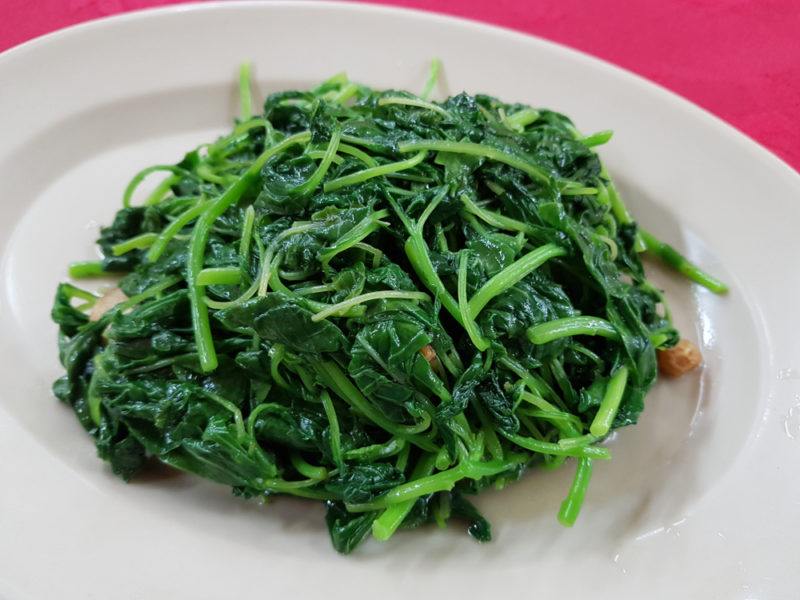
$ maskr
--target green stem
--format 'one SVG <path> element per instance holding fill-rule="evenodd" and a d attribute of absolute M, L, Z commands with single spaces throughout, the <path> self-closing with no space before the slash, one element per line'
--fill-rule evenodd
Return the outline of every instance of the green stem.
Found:
<path fill-rule="evenodd" d="M 411 106 L 418 108 L 423 108 L 437 113 L 447 117 L 452 116 L 444 109 L 437 105 L 422 99 L 412 98 L 400 96 L 381 97 L 378 101 L 378 106 L 395 105 Z"/>
<path fill-rule="evenodd" d="M 578 462 L 574 479 L 567 496 L 561 505 L 558 515 L 558 519 L 561 524 L 567 527 L 573 526 L 579 514 L 591 478 L 592 470 L 592 460 L 589 458 L 581 458 Z"/>
<path fill-rule="evenodd" d="M 386 224 L 381 219 L 389 216 L 389 211 L 384 209 L 373 213 L 365 217 L 330 246 L 322 250 L 319 255 L 319 259 L 323 266 L 327 266 L 335 256 L 356 245 L 363 240 Z"/>
<path fill-rule="evenodd" d="M 345 376 L 336 364 L 330 361 L 321 360 L 314 365 L 326 384 L 343 400 L 349 404 L 370 421 L 392 434 L 401 437 L 427 451 L 436 451 L 436 447 L 431 441 L 420 435 L 408 433 L 400 426 L 388 419 L 365 398 L 358 388 Z"/>
<path fill-rule="evenodd" d="M 590 434 L 586 434 L 573 437 L 565 437 L 558 440 L 559 446 L 566 449 L 584 447 L 595 443 L 600 440 L 597 436 Z"/>
<path fill-rule="evenodd" d="M 611 207 L 612 213 L 619 223 L 624 224 L 630 224 L 634 222 L 633 218 L 627 207 L 624 203 L 610 178 L 606 186 L 609 202 Z M 638 232 L 634 241 L 634 250 L 641 252 L 645 250 L 645 244 Z"/>
<path fill-rule="evenodd" d="M 458 272 L 458 288 L 457 292 L 458 298 L 459 312 L 461 316 L 463 326 L 473 344 L 478 350 L 482 352 L 488 349 L 490 345 L 489 341 L 484 338 L 477 324 L 474 320 L 472 316 L 467 298 L 467 274 L 468 252 L 463 250 L 460 256 Z"/>
<path fill-rule="evenodd" d="M 207 203 L 199 202 L 182 213 L 165 228 L 151 246 L 147 254 L 147 259 L 150 263 L 157 261 L 166 249 L 170 241 L 190 222 L 198 217 L 207 207 Z"/>
<path fill-rule="evenodd" d="M 414 156 L 403 161 L 400 161 L 369 168 L 326 182 L 323 187 L 325 192 L 329 192 L 334 191 L 343 187 L 360 183 L 369 179 L 412 168 L 421 163 L 427 155 L 425 150 L 419 152 Z"/>
<path fill-rule="evenodd" d="M 145 249 L 150 247 L 157 240 L 158 235 L 154 233 L 144 233 L 112 246 L 111 250 L 114 256 L 120 256 L 134 250 Z"/>
<path fill-rule="evenodd" d="M 359 295 L 341 302 L 329 306 L 313 315 L 310 320 L 317 322 L 322 320 L 330 316 L 341 316 L 354 306 L 370 301 L 382 299 L 403 299 L 419 301 L 430 301 L 430 297 L 426 293 L 422 292 L 383 290 Z"/>
<path fill-rule="evenodd" d="M 615 327 L 608 321 L 599 317 L 587 316 L 575 316 L 553 320 L 530 327 L 527 331 L 527 337 L 533 343 L 539 345 L 545 344 L 558 339 L 579 335 L 601 336 L 613 340 L 619 340 L 620 336 Z"/>
<path fill-rule="evenodd" d="M 500 430 L 501 435 L 513 443 L 530 451 L 547 455 L 562 456 L 569 456 L 602 459 L 610 459 L 610 453 L 607 448 L 590 446 L 575 448 L 563 448 L 556 443 L 546 442 L 533 438 L 521 436 L 514 434 L 509 434 Z"/>
<path fill-rule="evenodd" d="M 408 482 L 397 486 L 374 501 L 366 504 L 349 507 L 361 512 L 402 504 L 433 493 L 452 490 L 458 481 L 466 478 L 476 480 L 486 477 L 491 477 L 508 470 L 519 464 L 526 462 L 527 458 L 521 455 L 512 455 L 506 459 L 481 462 L 465 461 L 453 468 L 423 477 L 413 478 Z M 435 463 L 436 452 L 431 457 Z"/>
<path fill-rule="evenodd" d="M 337 128 L 332 135 L 324 155 L 317 168 L 307 181 L 299 185 L 290 191 L 289 193 L 304 196 L 311 194 L 318 186 L 327 172 L 336 154 L 341 137 L 341 130 Z"/>
<path fill-rule="evenodd" d="M 325 467 L 312 465 L 306 461 L 297 453 L 291 453 L 290 457 L 290 461 L 292 465 L 299 474 L 309 479 L 320 480 L 325 480 L 328 476 L 328 471 Z"/>
<path fill-rule="evenodd" d="M 390 198 L 389 201 L 398 217 L 403 223 L 409 235 L 404 245 L 405 252 L 414 271 L 428 290 L 441 302 L 444 307 L 459 324 L 463 325 L 458 303 L 446 288 L 436 272 L 429 255 L 429 249 L 422 234 L 422 228 L 427 218 L 442 200 L 447 192 L 447 188 L 443 188 L 428 205 L 416 224 L 411 222 L 396 202 Z"/>
<path fill-rule="evenodd" d="M 386 541 L 394 534 L 413 507 L 416 501 L 416 497 L 406 501 L 394 504 L 385 509 L 383 513 L 373 522 L 372 527 L 373 536 L 378 540 L 382 541 Z M 426 453 L 420 458 L 411 475 L 411 480 L 419 480 L 429 476 L 433 472 L 436 454 Z"/>
<path fill-rule="evenodd" d="M 524 160 L 514 155 L 490 146 L 469 142 L 460 142 L 445 140 L 421 140 L 399 144 L 398 149 L 401 153 L 429 150 L 484 157 L 494 161 L 503 163 L 520 170 L 529 175 L 532 179 L 547 183 L 551 182 L 551 176 L 542 168 Z"/>
<path fill-rule="evenodd" d="M 245 264 L 250 255 L 250 247 L 255 219 L 255 211 L 253 206 L 249 205 L 245 210 L 239 249 L 240 260 Z"/>
<path fill-rule="evenodd" d="M 522 232 L 528 235 L 536 236 L 536 231 L 528 224 L 492 211 L 487 210 L 481 207 L 469 198 L 466 194 L 462 194 L 460 198 L 466 209 L 470 213 L 481 219 L 486 223 L 500 229 Z"/>
<path fill-rule="evenodd" d="M 338 150 L 339 153 L 351 155 L 361 161 L 368 167 L 375 167 L 379 165 L 375 159 L 365 152 L 356 147 L 340 143 Z"/>
<path fill-rule="evenodd" d="M 597 413 L 590 426 L 590 432 L 593 436 L 602 437 L 606 435 L 610 430 L 619 408 L 626 386 L 628 375 L 628 368 L 622 365 L 611 377 L 606 388 L 606 390 Z"/>
<path fill-rule="evenodd" d="M 329 436 L 331 448 L 331 453 L 334 462 L 340 470 L 344 467 L 344 463 L 341 445 L 341 439 L 340 428 L 335 408 L 327 390 L 321 391 L 321 398 L 324 410 L 329 423 Z"/>
<path fill-rule="evenodd" d="M 170 165 L 155 165 L 150 167 L 145 168 L 135 175 L 126 188 L 123 193 L 123 206 L 128 209 L 131 205 L 131 200 L 135 191 L 145 178 L 151 174 L 157 172 L 168 172 L 174 175 L 183 176 L 192 175 L 178 167 Z"/>
<path fill-rule="evenodd" d="M 72 278 L 77 279 L 102 276 L 109 274 L 104 270 L 102 261 L 78 261 L 70 264 L 68 268 L 68 275 Z"/>
<path fill-rule="evenodd" d="M 498 273 L 485 283 L 469 302 L 470 311 L 474 319 L 490 300 L 506 291 L 548 260 L 552 258 L 565 255 L 566 251 L 562 248 L 553 244 L 546 244 L 530 252 Z"/>
<path fill-rule="evenodd" d="M 145 290 L 140 293 L 129 298 L 115 307 L 120 311 L 124 311 L 135 306 L 148 299 L 159 295 L 160 293 L 181 282 L 181 278 L 177 276 L 172 276 L 164 279 L 158 283 Z"/>
<path fill-rule="evenodd" d="M 206 268 L 198 273 L 197 281 L 197 285 L 203 286 L 218 285 L 236 285 L 240 283 L 241 279 L 241 270 L 237 267 L 217 267 L 213 268 Z"/>
<path fill-rule="evenodd" d="M 169 192 L 174 184 L 179 183 L 182 177 L 172 174 L 159 183 L 145 200 L 144 206 L 152 206 L 158 204 Z"/>
<path fill-rule="evenodd" d="M 240 110 L 240 117 L 242 121 L 246 121 L 250 119 L 252 115 L 252 98 L 250 82 L 251 76 L 251 66 L 249 62 L 241 63 L 239 75 L 239 88 Z"/>
<path fill-rule="evenodd" d="M 420 96 L 422 99 L 427 100 L 435 87 L 436 86 L 441 68 L 441 62 L 437 57 L 431 60 L 428 76 Z"/>
<path fill-rule="evenodd" d="M 727 285 L 704 271 L 681 254 L 673 247 L 659 240 L 647 231 L 640 229 L 639 233 L 644 241 L 647 251 L 653 253 L 668 265 L 691 280 L 717 294 L 726 294 L 729 289 Z"/>
<path fill-rule="evenodd" d="M 584 137 L 580 140 L 585 146 L 590 147 L 601 145 L 607 143 L 611 139 L 613 135 L 613 131 L 609 130 L 603 130 L 590 135 Z"/>
<path fill-rule="evenodd" d="M 534 109 L 530 108 L 524 108 L 514 113 L 503 118 L 503 123 L 511 130 L 519 133 L 523 132 L 526 126 L 536 121 L 540 117 L 540 113 Z"/>
<path fill-rule="evenodd" d="M 335 103 L 342 104 L 354 96 L 358 93 L 359 89 L 358 85 L 351 82 L 349 82 L 340 89 L 333 97 L 331 101 Z"/>
<path fill-rule="evenodd" d="M 393 436 L 390 440 L 382 444 L 375 444 L 349 450 L 343 454 L 346 459 L 358 462 L 375 462 L 395 455 L 401 452 L 407 445 L 404 440 Z"/>

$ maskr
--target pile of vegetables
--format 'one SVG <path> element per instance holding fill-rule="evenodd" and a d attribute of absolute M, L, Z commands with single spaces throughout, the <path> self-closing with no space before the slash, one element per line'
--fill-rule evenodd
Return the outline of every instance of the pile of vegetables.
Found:
<path fill-rule="evenodd" d="M 70 405 L 115 473 L 128 481 L 153 460 L 230 486 L 239 497 L 295 496 L 324 502 L 333 546 L 349 553 L 368 535 L 384 541 L 400 528 L 459 520 L 480 542 L 490 539 L 490 526 L 467 498 L 487 487 L 501 488 L 535 465 L 553 469 L 569 461 L 577 471 L 557 518 L 566 526 L 575 523 L 595 461 L 611 458 L 601 441 L 614 429 L 635 423 L 657 374 L 657 350 L 674 347 L 680 341 L 660 291 L 646 279 L 639 253 L 652 252 L 708 288 L 721 293 L 726 288 L 635 224 L 594 149 L 610 139 L 610 131 L 583 136 L 564 115 L 482 95 L 459 94 L 439 103 L 429 100 L 439 65 L 435 64 L 423 94 L 374 90 L 337 75 L 310 91 L 284 91 L 267 97 L 262 115 L 252 115 L 248 66 L 241 68 L 241 116 L 229 134 L 186 154 L 178 164 L 152 166 L 135 175 L 112 224 L 100 231 L 101 260 L 72 264 L 72 278 L 120 274 L 119 287 L 105 296 L 65 283 L 58 286 L 52 316 L 60 328 L 59 353 L 66 372 L 54 385 L 55 395 Z M 138 185 L 153 172 L 165 176 L 143 201 L 132 203 Z"/>

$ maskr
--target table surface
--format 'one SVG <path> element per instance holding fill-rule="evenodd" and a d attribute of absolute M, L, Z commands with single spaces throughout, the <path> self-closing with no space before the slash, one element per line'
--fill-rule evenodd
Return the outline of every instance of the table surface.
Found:
<path fill-rule="evenodd" d="M 380 0 L 385 4 L 428 10 L 488 22 L 553 40 L 612 62 L 660 84 L 716 114 L 772 151 L 793 167 L 800 171 L 800 0 L 576 0 Z M 177 3 L 171 0 L 0 0 L 0 51 L 49 32 L 84 21 L 138 9 Z"/>

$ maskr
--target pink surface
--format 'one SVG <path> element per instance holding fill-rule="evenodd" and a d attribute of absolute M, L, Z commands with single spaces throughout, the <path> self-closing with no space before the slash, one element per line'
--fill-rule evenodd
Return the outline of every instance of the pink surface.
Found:
<path fill-rule="evenodd" d="M 713 112 L 772 150 L 796 169 L 800 169 L 800 0 L 491 0 L 381 0 L 386 4 L 431 10 L 501 25 L 556 41 L 608 60 L 657 82 Z M 172 3 L 176 0 L 0 0 L 0 51 L 67 25 L 122 12 Z"/>

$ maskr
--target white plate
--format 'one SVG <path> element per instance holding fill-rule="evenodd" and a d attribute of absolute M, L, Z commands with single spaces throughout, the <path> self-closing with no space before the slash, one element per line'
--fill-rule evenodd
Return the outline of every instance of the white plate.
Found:
<path fill-rule="evenodd" d="M 0 239 L 3 243 L 0 308 L 0 598 L 206 599 L 243 596 L 322 598 L 521 597 L 548 591 L 566 599 L 586 591 L 619 598 L 796 598 L 800 584 L 797 533 L 800 528 L 800 370 L 799 273 L 800 177 L 775 157 L 705 112 L 639 78 L 574 51 L 499 29 L 423 14 L 355 5 L 303 3 L 230 3 L 178 7 L 103 20 L 48 36 L 0 56 Z M 468 89 L 568 112 L 583 131 L 613 128 L 617 134 L 602 153 L 640 221 L 733 284 L 730 296 L 719 298 L 653 266 L 654 277 L 667 288 L 684 334 L 699 341 L 708 362 L 704 372 L 680 381 L 658 383 L 639 426 L 621 431 L 614 443 L 614 460 L 597 468 L 582 516 L 574 529 L 561 529 L 554 517 L 572 473 L 535 473 L 503 492 L 488 494 L 479 501 L 495 527 L 491 545 L 476 545 L 460 531 L 427 530 L 401 534 L 387 544 L 370 543 L 348 558 L 334 554 L 317 505 L 283 499 L 266 508 L 233 498 L 227 489 L 186 476 L 170 476 L 124 485 L 102 464 L 71 413 L 51 396 L 49 385 L 60 372 L 48 310 L 56 281 L 64 279 L 66 261 L 93 256 L 97 224 L 107 222 L 119 205 L 122 187 L 134 171 L 147 164 L 177 161 L 183 152 L 229 126 L 235 106 L 235 70 L 242 59 L 256 62 L 260 92 L 310 85 L 344 68 L 352 78 L 377 86 L 420 89 L 430 57 L 444 60 L 443 94 Z"/>

